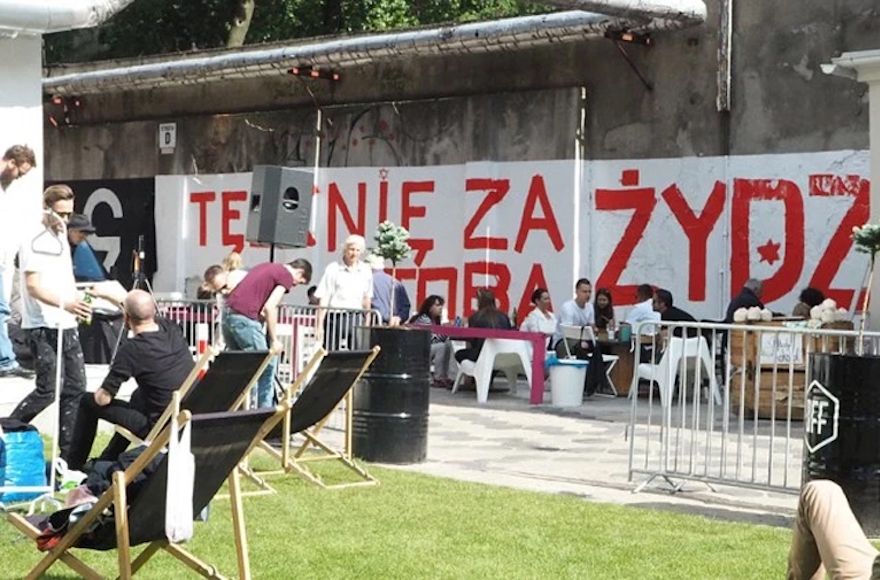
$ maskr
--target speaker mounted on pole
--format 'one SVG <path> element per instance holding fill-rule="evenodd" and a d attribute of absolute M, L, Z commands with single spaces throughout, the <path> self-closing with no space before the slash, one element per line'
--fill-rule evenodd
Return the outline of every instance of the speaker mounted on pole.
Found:
<path fill-rule="evenodd" d="M 310 221 L 314 174 L 312 170 L 276 166 L 258 165 L 253 168 L 250 198 L 248 205 L 246 241 L 287 248 L 307 248 Z"/>

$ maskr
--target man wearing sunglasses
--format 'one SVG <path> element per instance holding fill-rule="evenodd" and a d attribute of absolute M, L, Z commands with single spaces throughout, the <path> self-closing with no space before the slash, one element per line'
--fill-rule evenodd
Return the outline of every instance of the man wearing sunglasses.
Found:
<path fill-rule="evenodd" d="M 67 458 L 80 398 L 86 389 L 84 360 L 77 332 L 78 320 L 91 317 L 91 306 L 82 300 L 82 295 L 76 288 L 65 224 L 73 212 L 74 194 L 67 185 L 52 185 L 45 190 L 43 197 L 44 210 L 42 223 L 24 237 L 19 251 L 20 269 L 22 277 L 22 327 L 35 362 L 36 386 L 16 407 L 10 417 L 28 423 L 54 401 L 56 370 L 60 333 L 61 382 L 59 408 L 59 445 L 62 458 Z"/>
<path fill-rule="evenodd" d="M 29 172 L 36 164 L 35 153 L 28 147 L 21 144 L 8 148 L 0 162 L 0 378 L 12 376 L 32 378 L 34 373 L 21 367 L 16 359 L 8 331 L 8 320 L 11 314 L 10 305 L 14 268 L 14 257 L 18 249 L 21 214 L 18 206 L 23 194 L 12 187 L 15 181 Z"/>

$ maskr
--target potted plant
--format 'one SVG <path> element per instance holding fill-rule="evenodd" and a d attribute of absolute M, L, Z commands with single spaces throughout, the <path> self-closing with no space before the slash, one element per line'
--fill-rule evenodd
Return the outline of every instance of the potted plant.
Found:
<path fill-rule="evenodd" d="M 880 505 L 877 501 L 877 490 L 880 485 L 880 406 L 880 356 L 865 353 L 863 340 L 867 317 L 863 314 L 859 325 L 856 347 L 848 352 L 812 354 L 810 382 L 807 387 L 804 422 L 805 438 L 803 473 L 804 482 L 814 479 L 829 479 L 838 483 L 844 490 L 856 516 L 869 537 L 880 535 Z M 872 286 L 876 256 L 880 248 L 880 223 L 868 224 L 853 228 L 852 237 L 856 251 L 868 255 L 868 290 Z M 866 294 L 862 309 L 867 310 L 868 298 Z"/>
<path fill-rule="evenodd" d="M 396 281 L 396 265 L 410 256 L 412 249 L 408 242 L 410 235 L 407 229 L 386 220 L 379 224 L 374 239 L 377 244 L 376 248 L 372 249 L 370 253 L 392 262 L 392 279 Z M 394 318 L 395 308 L 395 298 L 394 283 L 392 283 L 390 301 L 390 318 Z"/>

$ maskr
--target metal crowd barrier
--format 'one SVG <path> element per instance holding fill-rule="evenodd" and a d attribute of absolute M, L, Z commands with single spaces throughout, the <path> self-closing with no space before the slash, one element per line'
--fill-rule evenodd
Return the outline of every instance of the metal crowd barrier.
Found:
<path fill-rule="evenodd" d="M 636 493 L 659 478 L 678 491 L 689 481 L 797 493 L 801 485 L 803 451 L 805 390 L 811 383 L 810 355 L 819 352 L 852 352 L 859 334 L 854 330 L 777 326 L 765 324 L 640 323 L 633 330 L 635 358 L 631 396 L 629 479 L 645 476 L 635 489 Z M 865 352 L 880 353 L 880 333 L 864 333 Z M 656 327 L 666 329 L 663 336 L 653 333 Z"/>
<path fill-rule="evenodd" d="M 276 385 L 282 388 L 293 382 L 303 370 L 317 349 L 323 344 L 328 351 L 369 348 L 362 333 L 358 329 L 380 319 L 377 310 L 324 308 L 286 304 L 278 306 L 277 336 L 284 348 L 276 366 Z M 222 305 L 214 300 L 158 300 L 157 305 L 159 314 L 181 325 L 190 348 L 195 356 L 205 351 L 208 345 L 222 348 Z M 337 409 L 325 428 L 344 429 L 345 406 Z M 319 316 L 322 323 L 324 335 L 323 341 L 318 341 Z"/>

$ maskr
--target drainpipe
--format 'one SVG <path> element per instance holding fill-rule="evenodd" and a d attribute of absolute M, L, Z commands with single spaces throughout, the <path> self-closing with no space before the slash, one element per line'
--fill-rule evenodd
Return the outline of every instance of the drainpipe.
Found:
<path fill-rule="evenodd" d="M 629 21 L 629 29 L 635 30 L 639 28 L 638 22 L 652 30 L 685 28 L 703 23 L 707 15 L 706 4 L 701 0 L 541 0 L 541 4 L 550 5 L 569 10 L 580 10 L 599 13 L 623 19 Z"/>
<path fill-rule="evenodd" d="M 0 0 L 0 36 L 13 38 L 23 35 L 31 36 L 74 29 L 93 27 L 99 25 L 130 4 L 134 0 Z"/>

